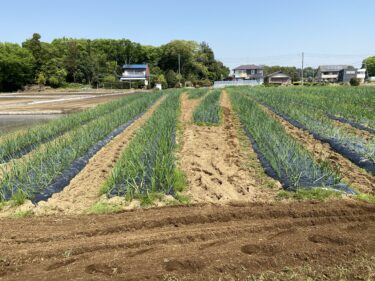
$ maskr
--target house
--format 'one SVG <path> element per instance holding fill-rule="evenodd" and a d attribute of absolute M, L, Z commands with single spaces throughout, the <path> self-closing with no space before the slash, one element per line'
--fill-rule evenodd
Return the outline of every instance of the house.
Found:
<path fill-rule="evenodd" d="M 357 73 L 356 69 L 343 69 L 341 70 L 340 70 L 338 75 L 337 82 L 344 83 L 349 83 L 352 78 L 356 78 L 357 77 Z"/>
<path fill-rule="evenodd" d="M 237 67 L 233 69 L 234 73 L 234 76 L 235 80 L 254 80 L 258 82 L 258 84 L 263 84 L 264 77 L 263 76 L 263 66 L 259 66 L 255 65 L 251 64 L 253 65 L 242 65 Z"/>
<path fill-rule="evenodd" d="M 278 71 L 265 76 L 265 83 L 267 84 L 282 85 L 286 85 L 291 84 L 291 80 L 292 81 L 290 76 L 286 74 L 281 71 Z"/>
<path fill-rule="evenodd" d="M 146 86 L 148 85 L 148 81 L 150 76 L 150 73 L 148 64 L 127 64 L 123 65 L 123 72 L 120 78 L 120 81 L 131 81 L 129 82 L 136 81 L 141 81 L 143 80 Z"/>
<path fill-rule="evenodd" d="M 367 70 L 364 68 L 360 69 L 357 69 L 357 79 L 361 80 L 360 81 L 360 83 L 364 83 L 366 78 L 366 74 Z"/>
<path fill-rule="evenodd" d="M 349 65 L 322 65 L 318 67 L 317 76 L 317 80 L 321 82 L 338 82 L 339 72 L 345 69 L 354 69 L 354 67 Z"/>

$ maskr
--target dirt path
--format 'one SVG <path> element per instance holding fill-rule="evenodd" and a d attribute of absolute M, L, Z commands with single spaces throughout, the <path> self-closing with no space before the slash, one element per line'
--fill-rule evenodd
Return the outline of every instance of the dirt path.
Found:
<path fill-rule="evenodd" d="M 323 203 L 275 203 L 271 204 L 249 203 L 234 205 L 200 205 L 180 207 L 167 207 L 154 209 L 130 211 L 112 215 L 56 216 L 38 217 L 26 219 L 0 219 L 0 280 L 167 280 L 162 278 L 168 275 L 183 280 L 235 280 L 269 270 L 284 273 L 287 266 L 292 271 L 309 266 L 315 269 L 323 266 L 322 275 L 326 280 L 339 280 L 329 276 L 334 273 L 326 269 L 332 266 L 337 271 L 341 263 L 352 263 L 358 255 L 369 255 L 370 270 L 361 264 L 358 270 L 345 273 L 354 275 L 345 280 L 353 280 L 354 276 L 363 276 L 368 269 L 374 273 L 374 267 L 370 257 L 375 255 L 375 205 L 357 201 L 342 200 Z"/>
<path fill-rule="evenodd" d="M 316 159 L 326 160 L 336 169 L 342 174 L 345 181 L 362 192 L 375 194 L 375 178 L 364 170 L 358 167 L 340 154 L 332 150 L 329 144 L 324 144 L 305 131 L 294 126 L 284 119 L 274 113 L 265 107 L 260 105 L 265 112 L 282 124 L 287 132 L 303 144 L 306 149 L 313 153 Z"/>
<path fill-rule="evenodd" d="M 200 101 L 187 99 L 187 95 L 183 95 L 182 100 L 182 111 L 181 120 L 183 124 L 182 142 L 182 148 L 179 155 L 181 169 L 186 173 L 188 181 L 188 189 L 186 193 L 192 200 L 192 202 L 204 202 L 227 203 L 231 201 L 258 201 L 270 200 L 271 196 L 270 190 L 260 189 L 256 178 L 251 172 L 251 168 L 247 164 L 246 154 L 242 153 L 237 134 L 238 128 L 233 119 L 230 101 L 227 93 L 223 92 L 221 101 L 221 105 L 223 109 L 223 123 L 219 126 L 199 126 L 192 124 L 191 120 L 193 111 Z"/>
<path fill-rule="evenodd" d="M 112 168 L 120 156 L 122 152 L 140 127 L 149 119 L 165 97 L 162 97 L 140 118 L 132 124 L 122 133 L 113 139 L 109 144 L 104 147 L 91 159 L 87 165 L 70 183 L 62 192 L 54 194 L 47 202 L 41 201 L 33 211 L 36 215 L 57 213 L 74 214 L 83 213 L 100 199 L 99 193 L 99 189 L 110 174 Z"/>

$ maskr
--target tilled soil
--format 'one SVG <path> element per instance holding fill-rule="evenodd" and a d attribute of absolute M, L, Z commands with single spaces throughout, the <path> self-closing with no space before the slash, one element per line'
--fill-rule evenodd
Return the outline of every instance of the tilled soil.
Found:
<path fill-rule="evenodd" d="M 282 124 L 287 132 L 303 144 L 305 148 L 311 152 L 319 160 L 328 161 L 334 169 L 335 168 L 341 174 L 346 182 L 362 192 L 375 194 L 375 178 L 363 169 L 360 168 L 343 156 L 332 149 L 329 144 L 324 144 L 305 131 L 294 126 L 284 119 L 274 113 L 265 107 L 260 105 L 264 111 Z"/>
<path fill-rule="evenodd" d="M 134 93 L 134 91 L 123 91 L 125 92 L 96 94 L 89 93 L 75 94 L 63 93 L 53 94 L 39 94 L 36 98 L 31 94 L 24 94 L 24 98 L 20 98 L 14 95 L 14 97 L 4 98 L 4 97 L 0 99 L 0 114 L 47 114 L 68 113 L 77 112 L 84 109 L 96 106 L 96 105 L 115 100 L 120 98 L 128 94 Z M 40 99 L 40 95 L 44 96 Z"/>
<path fill-rule="evenodd" d="M 183 125 L 182 142 L 182 147 L 179 156 L 181 168 L 186 174 L 188 182 L 188 187 L 186 193 L 195 203 L 200 202 L 225 203 L 232 201 L 265 201 L 272 200 L 274 192 L 268 188 L 261 188 L 257 179 L 253 168 L 248 165 L 248 159 L 246 154 L 242 151 L 238 136 L 238 125 L 235 121 L 228 95 L 225 91 L 222 93 L 221 104 L 223 112 L 223 122 L 218 126 L 200 126 L 192 123 L 192 113 L 200 101 L 188 99 L 186 94 L 182 96 L 182 113 L 181 120 Z M 254 164 L 260 166 L 256 159 Z M 247 149 L 251 152 L 252 148 L 249 146 Z"/>
<path fill-rule="evenodd" d="M 342 269 L 342 264 L 350 264 L 360 256 L 365 256 L 373 259 L 375 255 L 375 205 L 359 201 L 341 200 L 321 203 L 316 202 L 268 203 L 245 203 L 234 205 L 212 205 L 208 204 L 178 207 L 168 207 L 131 211 L 109 215 L 62 216 L 35 217 L 27 219 L 0 219 L 0 280 L 238 280 L 267 271 L 284 273 L 287 268 L 293 272 L 308 266 L 321 269 L 324 280 L 332 280 L 337 273 L 328 268 Z M 362 266 L 360 261 L 355 272 L 348 272 L 347 280 L 353 280 L 359 276 L 369 276 L 374 273 L 374 266 L 369 261 L 369 266 Z M 167 275 L 177 279 L 166 279 Z"/>

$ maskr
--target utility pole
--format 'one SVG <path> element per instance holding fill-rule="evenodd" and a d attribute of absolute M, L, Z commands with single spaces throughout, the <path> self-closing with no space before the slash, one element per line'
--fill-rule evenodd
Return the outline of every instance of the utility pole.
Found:
<path fill-rule="evenodd" d="M 304 76 L 303 78 L 304 70 L 304 52 L 302 52 L 302 62 L 301 77 L 301 81 L 302 87 L 304 84 Z"/>

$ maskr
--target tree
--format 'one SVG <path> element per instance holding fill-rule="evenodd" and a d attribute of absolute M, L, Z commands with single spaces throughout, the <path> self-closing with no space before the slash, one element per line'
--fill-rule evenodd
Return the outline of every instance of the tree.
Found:
<path fill-rule="evenodd" d="M 38 75 L 42 67 L 44 61 L 45 61 L 43 48 L 40 39 L 41 39 L 41 35 L 37 33 L 34 33 L 31 39 L 27 39 L 26 41 L 22 43 L 22 47 L 29 50 L 33 56 L 35 61 L 34 66 L 34 76 Z"/>
<path fill-rule="evenodd" d="M 17 44 L 5 43 L 0 43 L 0 91 L 13 91 L 17 90 L 21 88 L 28 83 L 31 83 L 33 80 L 33 75 L 34 59 L 30 51 L 21 47 Z"/>
<path fill-rule="evenodd" d="M 45 76 L 42 72 L 38 74 L 36 79 L 36 83 L 41 87 L 45 85 L 46 84 L 46 80 Z"/>
<path fill-rule="evenodd" d="M 375 76 L 375 56 L 373 56 L 366 58 L 363 62 L 363 67 L 366 67 L 368 74 L 370 77 Z"/>
<path fill-rule="evenodd" d="M 169 88 L 171 88 L 175 87 L 175 86 L 178 82 L 177 76 L 175 72 L 173 70 L 169 70 L 166 75 L 165 77 Z"/>

